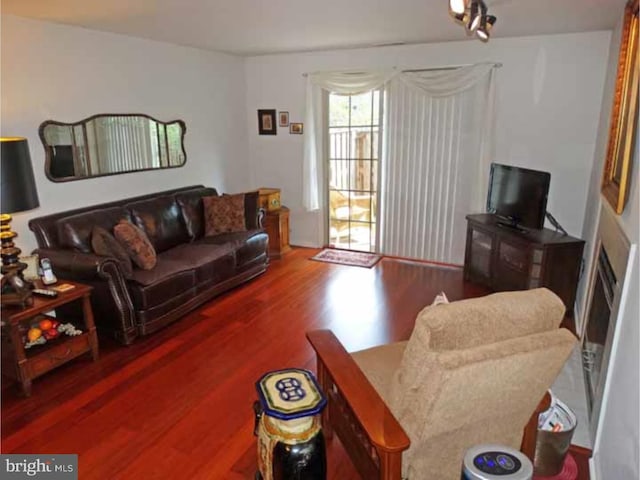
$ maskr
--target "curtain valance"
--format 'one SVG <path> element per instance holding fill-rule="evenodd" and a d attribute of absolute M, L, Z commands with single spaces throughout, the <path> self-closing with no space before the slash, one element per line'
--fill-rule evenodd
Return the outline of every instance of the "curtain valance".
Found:
<path fill-rule="evenodd" d="M 309 211 L 319 210 L 323 202 L 324 193 L 322 188 L 325 169 L 323 107 L 323 90 L 333 93 L 354 95 L 380 88 L 394 82 L 399 82 L 430 97 L 439 98 L 457 95 L 470 89 L 489 77 L 496 64 L 490 63 L 481 63 L 453 69 L 416 72 L 403 72 L 395 69 L 355 72 L 315 72 L 307 75 L 305 124 L 306 130 L 304 145 L 303 178 L 303 206 Z M 484 125 L 490 128 L 493 123 L 493 82 L 489 82 L 488 105 Z M 480 156 L 486 160 L 490 145 L 480 144 Z M 389 135 L 389 131 L 383 131 L 383 135 Z"/>

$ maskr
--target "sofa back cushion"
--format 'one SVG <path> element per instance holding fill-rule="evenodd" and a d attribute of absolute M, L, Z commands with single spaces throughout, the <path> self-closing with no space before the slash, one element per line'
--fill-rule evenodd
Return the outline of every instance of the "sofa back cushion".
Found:
<path fill-rule="evenodd" d="M 217 196 L 217 191 L 212 188 L 203 188 L 178 194 L 175 197 L 178 204 L 181 209 L 186 229 L 189 236 L 192 240 L 203 237 L 205 234 L 204 208 L 202 198 L 205 196 Z"/>
<path fill-rule="evenodd" d="M 97 226 L 111 232 L 114 226 L 121 220 L 130 220 L 129 212 L 125 208 L 117 206 L 108 208 L 98 209 L 61 218 L 56 221 L 56 225 L 59 242 L 62 247 L 76 250 L 85 253 L 92 253 L 91 238 L 93 228 Z"/>
<path fill-rule="evenodd" d="M 188 242 L 190 238 L 184 223 L 182 212 L 174 196 L 166 195 L 129 204 L 126 206 L 130 211 L 133 222 L 141 229 L 145 232 L 156 252 L 160 253 L 180 244 Z"/>
<path fill-rule="evenodd" d="M 62 219 L 79 214 L 87 213 L 95 210 L 127 205 L 142 200 L 165 195 L 176 195 L 185 192 L 206 189 L 201 185 L 193 185 L 159 192 L 128 198 L 100 204 L 87 206 L 34 218 L 29 221 L 29 228 L 34 232 L 39 248 L 65 248 L 58 236 L 57 222 Z"/>

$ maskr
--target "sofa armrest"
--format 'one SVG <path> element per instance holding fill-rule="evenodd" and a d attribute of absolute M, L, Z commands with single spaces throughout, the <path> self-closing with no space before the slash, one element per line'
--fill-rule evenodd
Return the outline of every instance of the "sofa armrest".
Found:
<path fill-rule="evenodd" d="M 73 280 L 91 285 L 94 289 L 91 297 L 94 314 L 98 328 L 110 332 L 116 339 L 125 344 L 130 344 L 137 335 L 135 321 L 135 314 L 132 301 L 126 283 L 116 259 L 109 257 L 69 250 L 40 248 L 34 251 L 42 258 L 49 258 L 55 274 L 62 279 Z"/>
<path fill-rule="evenodd" d="M 60 249 L 50 249 L 42 248 L 35 251 L 41 258 L 49 258 L 55 273 L 60 271 L 59 275 L 80 281 L 85 280 L 96 280 L 100 278 L 106 279 L 108 274 L 113 274 L 113 268 L 119 272 L 119 267 L 117 262 L 113 257 L 100 256 L 93 254 Z"/>
<path fill-rule="evenodd" d="M 328 399 L 328 405 L 323 414 L 323 425 L 331 435 L 331 427 L 335 430 L 363 478 L 400 479 L 402 452 L 410 447 L 409 438 L 380 395 L 370 383 L 351 356 L 330 330 L 315 330 L 307 333 L 307 338 L 316 352 L 318 363 L 318 380 Z M 367 441 L 363 446 L 359 440 L 364 435 Z M 375 449 L 375 455 L 371 454 L 371 448 Z"/>

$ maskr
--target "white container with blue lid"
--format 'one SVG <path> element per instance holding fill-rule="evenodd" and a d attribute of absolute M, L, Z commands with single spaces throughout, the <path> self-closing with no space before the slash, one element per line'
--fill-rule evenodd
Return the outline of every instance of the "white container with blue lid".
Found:
<path fill-rule="evenodd" d="M 533 466 L 531 462 L 523 453 L 508 447 L 502 445 L 492 444 L 485 444 L 470 448 L 466 453 L 464 457 L 462 467 L 461 480 L 531 480 L 533 477 Z"/>

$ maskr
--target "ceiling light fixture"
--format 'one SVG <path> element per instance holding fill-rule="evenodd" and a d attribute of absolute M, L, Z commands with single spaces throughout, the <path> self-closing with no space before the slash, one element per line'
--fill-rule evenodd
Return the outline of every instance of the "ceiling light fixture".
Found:
<path fill-rule="evenodd" d="M 482 19 L 481 23 L 476 32 L 477 37 L 484 42 L 488 42 L 490 35 L 490 31 L 492 27 L 496 20 L 496 17 L 491 15 L 485 15 Z"/>
<path fill-rule="evenodd" d="M 450 0 L 449 3 L 449 8 L 451 13 L 455 15 L 456 14 L 464 14 L 465 11 L 467 7 L 468 1 L 466 0 Z"/>
<path fill-rule="evenodd" d="M 467 25 L 466 24 L 467 33 L 470 34 L 476 31 L 480 24 L 481 20 L 481 14 L 480 1 L 474 0 L 470 3 L 469 14 L 469 19 Z"/>
<path fill-rule="evenodd" d="M 476 34 L 477 38 L 484 42 L 488 41 L 490 37 L 490 31 L 496 21 L 496 17 L 492 15 L 488 15 L 488 10 L 484 0 L 449 0 L 449 11 L 456 21 L 464 26 L 467 35 Z"/>

